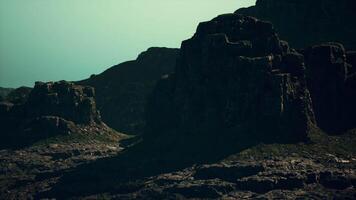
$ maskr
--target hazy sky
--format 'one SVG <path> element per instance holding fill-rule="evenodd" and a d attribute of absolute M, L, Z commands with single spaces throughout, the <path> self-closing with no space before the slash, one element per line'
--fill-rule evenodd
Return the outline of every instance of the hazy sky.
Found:
<path fill-rule="evenodd" d="M 111 66 L 125 61 L 135 59 L 139 53 L 152 46 L 180 47 L 181 41 L 191 37 L 199 22 L 208 20 L 220 14 L 232 12 L 241 7 L 246 7 L 254 4 L 255 0 L 0 0 L 0 87 L 17 87 L 23 85 L 32 86 L 36 80 L 46 81 L 53 80 L 78 80 L 86 78 L 94 73 L 99 73 Z"/>

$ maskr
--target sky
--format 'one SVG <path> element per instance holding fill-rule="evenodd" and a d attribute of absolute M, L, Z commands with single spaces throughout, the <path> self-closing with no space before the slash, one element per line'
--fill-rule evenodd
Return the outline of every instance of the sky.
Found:
<path fill-rule="evenodd" d="M 179 48 L 182 41 L 191 37 L 194 33 L 199 22 L 210 20 L 220 14 L 233 12 L 239 8 L 253 5 L 256 0 L 0 0 L 0 87 L 8 87 L 31 86 L 37 81 L 79 80 L 87 78 L 92 74 L 97 74 L 112 66 L 125 61 L 135 59 L 139 53 L 153 46 Z"/>

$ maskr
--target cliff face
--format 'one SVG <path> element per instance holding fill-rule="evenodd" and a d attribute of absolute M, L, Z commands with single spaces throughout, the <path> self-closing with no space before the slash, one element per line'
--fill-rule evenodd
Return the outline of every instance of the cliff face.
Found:
<path fill-rule="evenodd" d="M 80 84 L 93 86 L 97 92 L 96 99 L 97 104 L 102 116 L 103 121 L 113 128 L 120 131 L 132 134 L 138 134 L 142 133 L 145 123 L 144 114 L 144 110 L 146 102 L 146 97 L 152 90 L 158 79 L 163 75 L 173 72 L 179 49 L 159 48 L 150 48 L 145 52 L 141 53 L 136 60 L 123 63 L 112 67 L 100 74 L 79 82 Z"/>
<path fill-rule="evenodd" d="M 29 95 L 32 89 L 33 88 L 23 86 L 18 88 L 17 88 L 10 91 L 3 100 L 3 101 L 7 101 L 16 104 L 22 104 L 26 102 Z"/>
<path fill-rule="evenodd" d="M 15 89 L 9 88 L 4 88 L 0 87 L 0 101 L 5 99 L 9 93 L 13 90 Z"/>
<path fill-rule="evenodd" d="M 356 28 L 355 23 L 356 13 L 353 11 L 356 10 L 356 3 L 352 0 L 340 0 L 338 1 L 330 0 L 257 0 L 256 5 L 248 8 L 243 8 L 236 11 L 236 13 L 243 14 L 256 17 L 263 20 L 271 21 L 282 39 L 288 41 L 293 48 L 303 48 L 307 46 L 330 41 L 343 43 L 347 49 L 356 49 L 356 36 L 355 38 Z"/>
<path fill-rule="evenodd" d="M 325 43 L 306 48 L 303 52 L 306 59 L 307 73 L 306 73 L 308 88 L 311 94 L 316 119 L 318 126 L 328 133 L 342 133 L 349 129 L 356 127 L 356 120 L 355 116 L 356 110 L 356 85 L 355 79 L 356 75 L 355 70 L 356 66 L 354 62 L 354 57 L 352 52 L 347 53 L 342 45 L 338 43 Z"/>
<path fill-rule="evenodd" d="M 96 104 L 94 99 L 95 95 L 95 90 L 91 87 L 85 87 L 73 84 L 73 83 L 63 81 L 61 82 L 50 83 L 45 83 L 37 82 L 34 88 L 30 94 L 28 99 L 24 106 L 26 110 L 26 117 L 53 116 L 58 116 L 78 124 L 101 123 L 100 115 L 96 108 Z"/>
<path fill-rule="evenodd" d="M 304 59 L 302 55 L 289 48 L 287 43 L 279 39 L 271 23 L 236 14 L 226 14 L 209 21 L 200 24 L 194 37 L 183 42 L 175 73 L 165 77 L 159 82 L 152 95 L 148 105 L 147 116 L 148 121 L 147 130 L 148 137 L 159 137 L 177 131 L 181 137 L 199 135 L 204 141 L 214 138 L 223 138 L 226 143 L 235 140 L 236 145 L 252 141 L 257 142 L 293 142 L 306 140 L 310 128 L 314 122 L 314 116 L 310 96 L 306 87 Z"/>
<path fill-rule="evenodd" d="M 1 139 L 0 146 L 19 146 L 32 143 L 40 139 L 44 139 L 52 136 L 82 132 L 81 127 L 86 127 L 85 133 L 89 134 L 93 132 L 104 131 L 108 128 L 102 122 L 94 100 L 95 93 L 93 87 L 85 87 L 62 81 L 60 82 L 51 82 L 47 83 L 37 82 L 34 88 L 30 93 L 28 99 L 23 103 L 14 104 L 10 102 L 0 102 L 0 119 L 3 124 L 1 128 Z"/>

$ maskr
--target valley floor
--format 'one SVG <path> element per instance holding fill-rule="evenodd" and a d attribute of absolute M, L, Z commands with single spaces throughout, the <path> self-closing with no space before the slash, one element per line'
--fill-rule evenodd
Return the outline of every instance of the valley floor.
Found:
<path fill-rule="evenodd" d="M 76 141 L 61 138 L 42 142 L 26 148 L 15 150 L 0 150 L 0 164 L 0 199 L 35 199 L 47 197 L 56 197 L 60 199 L 180 199 L 270 199 L 274 198 L 287 199 L 356 199 L 356 129 L 340 136 L 328 136 L 322 133 L 314 134 L 309 144 L 261 144 L 247 149 L 232 155 L 218 162 L 206 164 L 198 164 L 168 172 L 138 176 L 141 178 L 119 179 L 112 170 L 118 157 L 125 152 L 119 144 L 120 137 L 115 137 L 110 140 L 94 139 Z M 69 180 L 74 177 L 79 177 L 75 182 Z M 98 162 L 104 164 L 103 166 L 94 164 Z M 144 170 L 145 166 L 135 166 Z M 98 174 L 94 179 L 90 174 Z"/>

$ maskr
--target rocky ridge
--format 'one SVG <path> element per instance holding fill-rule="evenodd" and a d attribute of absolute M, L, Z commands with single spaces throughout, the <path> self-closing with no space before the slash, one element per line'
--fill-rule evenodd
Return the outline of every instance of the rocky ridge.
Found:
<path fill-rule="evenodd" d="M 338 1 L 330 0 L 315 0 L 311 1 L 307 0 L 257 0 L 256 5 L 248 8 L 242 8 L 236 11 L 237 13 L 256 17 L 260 19 L 272 22 L 282 39 L 288 41 L 293 48 L 303 48 L 321 43 L 333 41 L 345 44 L 347 50 L 356 50 L 356 38 L 354 37 L 356 30 L 354 23 L 356 5 L 353 0 L 342 0 Z"/>
<path fill-rule="evenodd" d="M 73 143 L 73 138 L 69 138 L 71 144 L 30 148 L 23 151 L 0 151 L 0 157 L 6 164 L 1 166 L 1 170 L 9 173 L 0 179 L 2 197 L 8 199 L 30 198 L 121 199 L 305 199 L 356 199 L 356 153 L 356 130 L 344 131 L 354 128 L 355 54 L 338 43 L 325 43 L 304 49 L 295 50 L 279 38 L 271 23 L 238 14 L 226 14 L 200 24 L 195 35 L 190 39 L 183 42 L 174 74 L 162 76 L 149 99 L 146 111 L 147 127 L 142 140 L 118 154 L 120 147 L 92 141 Z M 92 90 L 66 83 L 64 88 L 74 88 L 74 95 L 56 95 L 60 90 L 52 88 L 51 84 L 38 84 L 39 94 L 34 96 L 47 100 L 42 104 L 51 109 L 47 110 L 36 104 L 38 112 L 29 112 L 27 116 L 36 116 L 49 113 L 61 116 L 47 117 L 55 122 L 56 129 L 63 124 L 80 129 L 87 139 L 100 123 L 100 118 L 93 103 L 82 103 L 95 99 L 85 91 Z M 55 169 L 56 159 L 61 160 L 59 170 L 47 175 L 46 170 Z M 115 156 L 90 163 L 86 162 L 106 155 Z M 85 108 L 87 114 L 83 118 L 81 105 L 92 105 Z M 11 105 L 2 107 L 5 113 L 13 109 Z M 69 110 L 57 111 L 62 106 L 73 108 Z M 31 159 L 22 160 L 22 154 Z M 324 134 L 329 133 L 344 133 L 338 135 Z M 78 157 L 82 166 L 76 164 Z"/>
<path fill-rule="evenodd" d="M 190 39 L 183 42 L 175 73 L 165 77 L 158 83 L 148 105 L 148 114 L 147 138 L 154 137 L 158 138 L 165 134 L 178 134 L 182 137 L 194 135 L 210 140 L 214 138 L 230 138 L 230 142 L 234 141 L 236 145 L 243 143 L 264 142 L 293 142 L 306 141 L 308 137 L 308 132 L 315 122 L 310 95 L 307 87 L 305 75 L 305 64 L 303 55 L 290 48 L 287 43 L 279 39 L 271 23 L 236 14 L 226 14 L 218 17 L 208 22 L 204 22 L 199 25 L 196 34 Z"/>
<path fill-rule="evenodd" d="M 95 75 L 85 80 L 79 81 L 78 84 L 87 85 L 94 87 L 97 93 L 96 97 L 95 97 L 98 108 L 101 112 L 102 120 L 111 127 L 121 132 L 132 134 L 142 134 L 145 123 L 145 112 L 146 96 L 151 93 L 158 79 L 163 75 L 168 74 L 174 71 L 175 64 L 179 49 L 162 48 L 154 47 L 140 54 L 136 60 L 122 63 L 108 69 L 99 75 Z"/>
<path fill-rule="evenodd" d="M 2 140 L 1 145 L 8 145 L 6 146 L 30 144 L 38 140 L 47 138 L 58 135 L 65 135 L 82 132 L 84 128 L 90 135 L 89 130 L 93 130 L 93 133 L 108 132 L 112 132 L 110 128 L 105 125 L 101 120 L 100 115 L 96 108 L 94 97 L 95 93 L 93 88 L 76 85 L 69 82 L 62 81 L 60 82 L 49 82 L 47 83 L 37 82 L 35 86 L 24 103 L 16 104 L 9 102 L 4 102 L 0 103 L 0 119 L 4 124 L 1 135 Z"/>
<path fill-rule="evenodd" d="M 342 44 L 336 43 L 324 43 L 309 47 L 302 51 L 305 57 L 306 67 L 306 75 L 308 88 L 311 94 L 313 104 L 313 108 L 318 126 L 328 133 L 337 134 L 341 134 L 348 130 L 356 127 L 356 119 L 355 115 L 356 111 L 356 106 L 354 102 L 356 102 L 356 74 L 354 70 L 356 66 L 353 60 L 353 54 L 347 52 Z"/>

